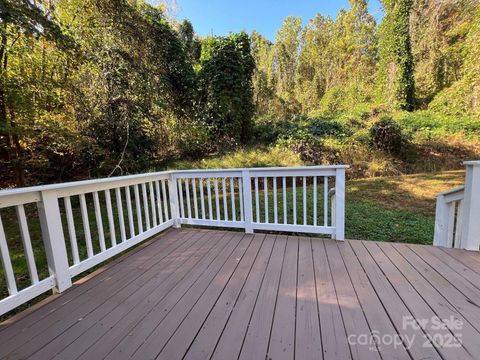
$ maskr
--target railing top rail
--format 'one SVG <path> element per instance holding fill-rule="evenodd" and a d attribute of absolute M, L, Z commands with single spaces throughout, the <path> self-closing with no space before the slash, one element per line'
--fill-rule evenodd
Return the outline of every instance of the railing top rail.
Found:
<path fill-rule="evenodd" d="M 348 168 L 348 165 L 324 165 L 320 166 L 288 167 L 270 167 L 217 169 L 183 170 L 172 170 L 131 175 L 107 178 L 95 179 L 62 183 L 36 186 L 20 188 L 0 190 L 0 198 L 14 196 L 26 193 L 31 193 L 52 190 L 65 190 L 73 188 L 79 188 L 92 185 L 112 184 L 112 183 L 128 181 L 130 180 L 134 181 L 136 180 L 167 176 L 171 174 L 183 174 L 206 173 L 223 173 L 240 172 L 246 170 L 253 172 L 282 172 L 305 171 L 325 170 L 344 169 Z"/>
<path fill-rule="evenodd" d="M 46 191 L 49 190 L 60 190 L 72 188 L 81 187 L 92 185 L 99 185 L 119 182 L 130 181 L 168 176 L 172 171 L 163 171 L 161 172 L 155 172 L 130 175 L 106 178 L 94 179 L 61 183 L 19 188 L 0 190 L 0 198 L 14 195 L 18 195 L 26 193 Z"/>
<path fill-rule="evenodd" d="M 461 187 L 458 187 L 441 192 L 436 195 L 443 195 L 445 196 L 457 193 L 464 191 L 464 186 L 459 186 Z"/>
<path fill-rule="evenodd" d="M 278 171 L 282 172 L 291 171 L 302 171 L 323 170 L 346 169 L 350 167 L 347 165 L 320 165 L 316 166 L 290 167 L 266 167 L 244 168 L 238 168 L 216 169 L 206 169 L 184 170 L 177 170 L 171 171 L 176 174 L 189 173 L 213 173 L 220 172 L 218 173 L 233 172 L 240 172 L 248 170 L 248 171 L 253 172 L 259 171 L 264 172 L 264 171 L 273 172 Z"/>

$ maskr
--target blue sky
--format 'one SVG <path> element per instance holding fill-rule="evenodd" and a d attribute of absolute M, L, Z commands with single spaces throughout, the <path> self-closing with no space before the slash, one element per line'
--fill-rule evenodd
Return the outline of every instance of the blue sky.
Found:
<path fill-rule="evenodd" d="M 213 35 L 224 35 L 242 30 L 249 32 L 255 30 L 273 41 L 276 33 L 285 18 L 290 15 L 300 16 L 305 24 L 318 13 L 335 17 L 341 8 L 348 8 L 348 0 L 247 0 L 235 1 L 217 0 L 176 0 L 177 6 L 175 17 L 180 20 L 189 19 L 192 23 L 197 33 L 203 36 L 210 35 L 213 30 Z M 379 0 L 369 0 L 370 12 L 379 20 L 382 16 L 382 12 Z M 150 0 L 154 3 L 159 0 Z"/>

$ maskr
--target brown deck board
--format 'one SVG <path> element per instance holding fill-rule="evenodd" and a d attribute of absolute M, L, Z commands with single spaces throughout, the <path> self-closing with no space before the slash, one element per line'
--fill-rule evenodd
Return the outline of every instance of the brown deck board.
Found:
<path fill-rule="evenodd" d="M 319 317 L 323 352 L 323 358 L 327 360 L 344 359 L 351 359 L 351 354 L 343 321 L 335 289 L 325 248 L 324 240 L 313 239 L 312 243 L 314 264 Z"/>
<path fill-rule="evenodd" d="M 437 247 L 429 246 L 423 246 L 422 248 L 427 251 L 445 264 L 456 272 L 473 285 L 480 290 L 480 275 L 472 270 L 461 262 L 455 258 L 448 255 L 443 251 Z"/>
<path fill-rule="evenodd" d="M 54 301 L 49 302 L 27 316 L 23 316 L 17 321 L 11 322 L 11 318 L 0 325 L 0 332 L 4 338 L 11 338 L 15 336 L 20 332 L 25 330 L 52 312 L 58 309 L 73 300 L 78 299 L 83 294 L 99 285 L 104 281 L 112 281 L 114 276 L 118 275 L 118 268 L 109 265 L 105 266 L 106 270 L 91 278 L 88 276 L 76 282 L 73 287 L 62 293 L 61 297 L 57 297 Z M 174 244 L 173 249 L 181 244 L 182 239 L 178 237 L 178 233 L 171 231 L 162 237 L 162 241 L 150 243 L 147 248 L 143 247 L 139 249 L 132 250 L 116 261 L 112 262 L 114 266 L 120 263 L 125 267 L 129 267 L 136 261 L 125 261 L 135 254 L 136 260 L 150 251 L 168 252 L 168 247 Z M 88 278 L 88 281 L 83 280 Z M 22 315 L 23 313 L 17 314 Z"/>
<path fill-rule="evenodd" d="M 461 330 L 451 324 L 447 326 L 449 331 L 458 339 L 462 341 L 466 341 L 463 348 L 471 355 L 480 353 L 480 344 L 473 339 L 478 339 L 479 334 L 475 330 L 437 289 L 426 280 L 391 244 L 384 244 L 379 243 L 378 245 L 395 265 L 422 298 L 435 313 L 435 316 L 440 319 L 447 319 L 451 317 L 464 323 Z M 432 333 L 438 333 L 440 329 L 436 329 L 434 324 L 432 324 Z M 433 317 L 420 317 L 420 319 L 430 319 Z M 466 354 L 464 358 L 468 358 Z"/>
<path fill-rule="evenodd" d="M 423 246 L 408 246 L 408 250 L 404 250 L 407 255 L 409 251 L 414 252 L 417 257 L 423 261 L 423 269 L 427 271 L 436 271 L 435 278 L 438 278 L 444 286 L 448 287 L 452 286 L 465 296 L 468 303 L 465 307 L 470 308 L 475 318 L 479 316 L 480 304 L 480 290 L 464 277 L 462 276 L 449 266 L 444 266 L 447 264 L 435 256 Z M 472 281 L 478 280 L 473 276 L 472 277 Z M 434 280 L 431 277 L 430 280 Z"/>
<path fill-rule="evenodd" d="M 331 241 L 325 241 L 325 246 L 329 262 L 334 284 L 336 290 L 338 302 L 341 310 L 343 320 L 348 337 L 353 337 L 362 334 L 369 336 L 371 332 L 364 314 L 355 292 L 354 288 L 342 259 L 340 252 L 336 243 Z M 375 344 L 364 343 L 357 340 L 350 344 L 352 359 L 381 359 Z"/>
<path fill-rule="evenodd" d="M 270 260 L 266 270 L 266 273 L 261 287 L 244 341 L 239 359 L 249 359 L 264 358 L 267 352 L 270 335 L 277 296 L 279 283 L 285 251 L 286 241 L 286 236 L 277 236 Z"/>
<path fill-rule="evenodd" d="M 174 242 L 160 256 L 155 258 L 149 257 L 142 266 L 131 267 L 119 267 L 120 272 L 113 276 L 102 281 L 98 287 L 94 287 L 89 289 L 80 296 L 68 302 L 54 311 L 50 312 L 40 321 L 38 321 L 22 331 L 22 337 L 29 339 L 28 346 L 24 346 L 24 342 L 20 341 L 18 336 L 14 336 L 6 345 L 0 348 L 0 358 L 2 358 L 16 349 L 19 351 L 12 355 L 21 358 L 34 352 L 40 347 L 45 345 L 49 339 L 55 337 L 83 318 L 90 312 L 131 283 L 135 287 L 134 281 L 144 273 L 144 267 L 148 267 L 160 261 L 174 251 L 181 245 L 180 240 L 178 244 Z"/>
<path fill-rule="evenodd" d="M 165 317 L 161 316 L 161 320 L 141 345 L 132 355 L 132 359 L 155 359 L 163 347 L 169 339 L 171 334 L 175 331 L 182 320 L 197 302 L 200 296 L 205 294 L 210 297 L 211 301 L 216 298 L 221 291 L 238 264 L 243 255 L 247 249 L 251 241 L 241 241 L 243 236 L 239 234 L 234 237 L 236 241 L 231 241 L 223 255 L 216 258 L 205 272 L 172 309 Z"/>
<path fill-rule="evenodd" d="M 146 311 L 142 311 L 141 316 L 139 316 L 135 313 L 126 317 L 120 321 L 122 330 L 111 334 L 107 334 L 107 338 L 98 342 L 80 357 L 84 359 L 108 357 L 107 358 L 125 357 L 134 353 L 155 328 L 158 324 L 188 291 L 195 283 L 209 268 L 212 263 L 220 261 L 225 254 L 232 251 L 230 250 L 237 244 L 233 241 L 228 241 L 234 237 L 234 234 L 227 235 L 225 233 L 220 236 L 219 246 L 213 248 L 209 254 L 203 258 L 201 263 L 197 265 L 189 272 L 189 276 L 177 283 L 168 296 L 153 302 L 147 303 Z"/>
<path fill-rule="evenodd" d="M 433 286 L 435 290 L 442 294 L 448 294 L 448 298 L 444 299 L 458 312 L 458 316 L 465 324 L 470 323 L 472 327 L 476 329 L 477 335 L 480 339 L 480 334 L 479 330 L 480 326 L 480 312 L 478 306 L 474 301 L 478 301 L 477 297 L 479 296 L 474 287 L 470 285 L 470 288 L 461 283 L 452 284 L 447 280 L 456 280 L 463 279 L 452 271 L 444 270 L 449 268 L 439 264 L 441 268 L 437 270 L 444 274 L 441 275 L 405 245 L 396 243 L 395 247 L 398 252 L 404 256 L 413 268 L 423 275 L 425 280 Z M 473 300 L 463 294 L 459 289 L 468 294 Z M 429 259 L 433 262 L 432 267 L 435 263 L 435 260 Z"/>
<path fill-rule="evenodd" d="M 168 231 L 149 243 L 131 251 L 77 283 L 69 290 L 0 325 L 0 359 L 211 359 L 405 359 L 480 359 L 480 257 L 476 254 L 454 249 L 444 249 L 427 246 L 356 241 L 338 242 L 333 240 L 295 236 L 255 234 L 189 228 Z M 404 340 L 397 346 L 384 343 L 354 344 L 351 340 L 359 335 L 368 336 L 373 333 L 378 335 L 399 336 Z M 463 327 L 459 329 L 451 325 L 439 329 L 433 322 L 419 323 L 419 327 L 403 326 L 404 317 L 429 320 L 433 318 L 461 320 Z M 449 347 L 432 340 L 434 336 L 451 337 L 459 347 Z M 413 337 L 411 344 L 404 339 Z"/>
<path fill-rule="evenodd" d="M 431 342 L 422 329 L 404 325 L 404 317 L 414 317 L 413 313 L 409 310 L 408 305 L 404 303 L 401 297 L 396 291 L 394 286 L 385 275 L 365 247 L 360 241 L 349 241 L 348 243 L 354 251 L 357 258 L 366 274 L 378 297 L 393 323 L 398 333 L 405 341 L 413 339 L 410 343 L 409 352 L 414 359 L 439 359 L 441 358 L 435 347 L 431 346 Z M 429 346 L 424 346 L 424 344 L 429 344 Z"/>
<path fill-rule="evenodd" d="M 245 236 L 237 249 L 236 253 L 232 254 L 230 259 L 222 268 L 211 282 L 202 295 L 191 309 L 173 335 L 168 341 L 162 349 L 160 345 L 158 359 L 165 359 L 180 358 L 184 356 L 196 334 L 204 321 L 212 310 L 212 305 L 220 301 L 227 303 L 234 300 L 236 294 L 229 294 L 229 290 L 233 290 L 238 289 L 240 284 L 245 278 L 252 264 L 258 249 L 258 245 L 261 241 L 253 241 L 253 236 Z M 222 295 L 227 298 L 221 298 Z"/>
<path fill-rule="evenodd" d="M 400 340 L 397 330 L 391 321 L 381 301 L 377 296 L 368 278 L 353 252 L 348 243 L 343 243 L 338 245 L 355 291 L 372 333 L 383 334 L 389 334 Z M 397 359 L 411 359 L 403 341 L 398 343 L 390 343 L 380 344 L 378 348 L 382 357 L 391 357 Z"/>
<path fill-rule="evenodd" d="M 476 273 L 480 274 L 480 254 L 470 254 L 470 251 L 457 249 L 447 249 L 439 247 L 439 249 L 443 251 L 446 255 L 454 258 L 458 261 L 462 263 Z"/>
<path fill-rule="evenodd" d="M 322 358 L 322 346 L 321 341 L 319 319 L 317 315 L 317 303 L 312 253 L 311 246 L 311 239 L 302 237 L 299 241 L 298 269 L 297 290 L 296 332 L 295 355 L 300 359 L 317 359 Z"/>
<path fill-rule="evenodd" d="M 180 342 L 180 347 L 184 349 L 185 359 L 202 359 L 209 358 L 212 353 L 225 325 L 249 275 L 264 239 L 265 235 L 258 234 L 253 237 L 252 243 L 225 289 L 215 304 L 199 329 L 195 328 L 192 330 L 197 331 L 193 340 L 186 334 L 191 328 L 188 320 L 182 323 L 183 328 L 179 328 L 170 341 L 171 345 Z M 198 317 L 195 315 L 194 320 Z M 179 352 L 179 349 L 174 350 Z"/>
<path fill-rule="evenodd" d="M 287 239 L 286 249 L 282 269 L 275 311 L 268 350 L 268 357 L 272 359 L 283 360 L 294 359 L 295 335 L 295 323 L 296 305 L 298 257 L 298 238 L 290 235 Z"/>
<path fill-rule="evenodd" d="M 97 341 L 115 325 L 118 333 L 123 329 L 118 322 L 126 317 L 138 316 L 150 303 L 160 300 L 169 292 L 188 270 L 198 262 L 217 242 L 205 233 L 192 237 L 177 250 L 181 253 L 162 259 L 166 267 L 153 266 L 145 272 L 139 280 L 139 287 L 126 287 L 122 293 L 115 294 L 115 302 L 107 302 L 85 317 L 81 321 L 64 332 L 31 358 L 38 359 L 50 358 L 58 353 L 60 358 L 71 358 L 82 353 L 88 349 L 93 342 Z M 58 349 L 62 344 L 66 347 L 60 353 Z M 135 309 L 130 308 L 132 304 L 136 304 Z"/>
<path fill-rule="evenodd" d="M 265 273 L 273 248 L 275 236 L 267 236 L 263 243 L 251 273 L 240 296 L 237 301 L 230 317 L 219 339 L 215 350 L 212 356 L 215 359 L 223 360 L 232 359 L 237 359 L 241 349 L 251 316 Z"/>

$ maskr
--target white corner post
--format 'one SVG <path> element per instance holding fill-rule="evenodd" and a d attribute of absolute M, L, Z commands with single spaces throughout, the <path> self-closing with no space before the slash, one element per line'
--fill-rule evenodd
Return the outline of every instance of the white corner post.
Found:
<path fill-rule="evenodd" d="M 62 292 L 72 285 L 64 236 L 63 231 L 61 218 L 57 195 L 55 190 L 42 191 L 42 199 L 37 205 L 41 227 L 42 236 L 45 248 L 50 275 L 54 275 L 56 282 L 55 291 Z"/>
<path fill-rule="evenodd" d="M 467 161 L 463 163 L 466 165 L 465 188 L 464 192 L 463 215 L 461 239 L 461 247 L 467 250 L 479 250 L 480 244 L 480 161 Z"/>
<path fill-rule="evenodd" d="M 251 181 L 250 174 L 249 170 L 242 170 L 242 175 L 243 199 L 240 199 L 240 201 L 243 201 L 245 229 L 245 232 L 249 234 L 253 234 L 252 215 L 252 208 L 251 185 Z"/>
<path fill-rule="evenodd" d="M 334 219 L 335 232 L 331 237 L 335 239 L 341 241 L 345 240 L 345 168 L 336 169 L 335 191 L 334 198 L 335 198 L 333 207 L 334 211 L 332 214 L 332 219 Z"/>
<path fill-rule="evenodd" d="M 449 209 L 446 203 L 445 196 L 444 194 L 439 194 L 436 201 L 435 224 L 433 246 L 439 246 L 448 247 L 448 235 L 449 213 Z"/>
<path fill-rule="evenodd" d="M 180 220 L 178 192 L 177 189 L 177 182 L 175 178 L 173 172 L 169 177 L 168 184 L 169 194 L 170 206 L 173 222 L 173 227 L 176 228 L 180 228 L 181 226 Z"/>

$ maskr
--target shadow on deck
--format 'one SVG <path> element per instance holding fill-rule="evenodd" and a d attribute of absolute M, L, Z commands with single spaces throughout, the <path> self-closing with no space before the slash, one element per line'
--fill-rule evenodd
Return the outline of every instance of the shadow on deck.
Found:
<path fill-rule="evenodd" d="M 461 359 L 480 358 L 480 254 L 428 246 L 354 241 L 338 242 L 316 238 L 261 234 L 251 235 L 235 232 L 191 229 L 169 231 L 78 282 L 70 289 L 60 295 L 55 295 L 0 325 L 0 359 L 182 359 L 381 359 Z"/>

